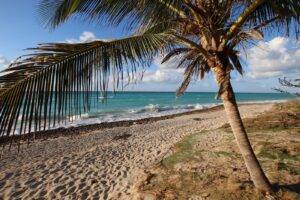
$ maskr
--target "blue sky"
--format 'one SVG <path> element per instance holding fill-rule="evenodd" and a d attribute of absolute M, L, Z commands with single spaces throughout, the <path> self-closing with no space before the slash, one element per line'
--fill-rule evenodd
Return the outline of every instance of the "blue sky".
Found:
<path fill-rule="evenodd" d="M 38 0 L 2 0 L 0 10 L 0 25 L 1 29 L 0 36 L 0 69 L 2 69 L 11 61 L 19 56 L 27 53 L 24 49 L 35 46 L 39 43 L 48 42 L 79 41 L 82 39 L 93 39 L 97 38 L 106 39 L 118 38 L 123 36 L 127 33 L 121 27 L 115 28 L 107 27 L 93 23 L 88 23 L 78 20 L 71 20 L 54 30 L 45 29 L 40 22 L 38 18 L 37 9 Z M 246 71 L 244 78 L 233 72 L 233 84 L 236 91 L 245 92 L 272 92 L 272 87 L 277 86 L 277 78 L 285 76 L 292 76 L 299 75 L 300 51 L 300 44 L 287 38 L 268 35 L 266 41 L 260 42 L 258 47 L 251 48 L 244 64 Z M 150 68 L 145 75 L 143 81 L 135 85 L 128 86 L 125 90 L 154 91 L 175 91 L 179 85 L 182 78 L 182 71 L 174 69 L 171 63 L 161 65 L 158 56 Z M 207 78 L 201 81 L 194 81 L 189 87 L 188 91 L 216 91 L 217 89 L 212 76 L 210 74 Z"/>

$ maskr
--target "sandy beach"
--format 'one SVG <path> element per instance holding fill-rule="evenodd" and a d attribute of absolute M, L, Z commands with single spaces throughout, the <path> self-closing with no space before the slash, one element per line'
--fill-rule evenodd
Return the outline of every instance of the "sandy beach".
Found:
<path fill-rule="evenodd" d="M 226 123 L 226 116 L 222 108 L 208 110 L 204 112 L 185 114 L 159 120 L 147 120 L 143 123 L 133 123 L 130 125 L 105 128 L 98 130 L 90 130 L 83 134 L 71 134 L 65 137 L 62 136 L 54 138 L 42 139 L 37 140 L 28 147 L 22 145 L 20 153 L 15 149 L 10 150 L 4 149 L 3 156 L 0 163 L 0 199 L 121 199 L 140 199 L 136 187 L 136 186 L 142 179 L 144 171 L 161 161 L 162 158 L 172 150 L 173 145 L 185 136 L 206 129 L 215 129 Z M 274 104 L 256 104 L 240 105 L 240 110 L 243 118 L 255 116 L 270 109 Z"/>

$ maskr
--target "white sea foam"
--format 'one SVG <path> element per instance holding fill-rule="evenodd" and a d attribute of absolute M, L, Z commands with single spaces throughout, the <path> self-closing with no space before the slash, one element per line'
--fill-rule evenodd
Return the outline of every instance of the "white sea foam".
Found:
<path fill-rule="evenodd" d="M 269 100 L 257 101 L 253 101 L 239 102 L 239 104 L 248 104 L 251 103 L 249 104 L 254 103 L 258 104 L 271 103 L 283 103 L 289 101 L 288 99 L 283 99 L 285 100 Z"/>
<path fill-rule="evenodd" d="M 110 113 L 110 112 L 105 113 L 93 114 L 87 114 L 83 115 L 79 118 L 71 123 L 66 123 L 68 124 L 63 127 L 76 126 L 91 124 L 94 124 L 106 122 L 111 122 L 129 120 L 134 120 L 147 118 L 151 117 L 155 117 L 166 116 L 174 114 L 182 113 L 195 110 L 199 110 L 214 107 L 222 103 L 212 103 L 210 104 L 196 104 L 178 105 L 170 106 L 154 104 L 149 104 L 143 107 L 139 108 L 124 110 L 117 112 Z M 266 101 L 254 101 L 240 102 L 240 104 L 257 103 L 280 103 L 288 101 L 286 100 L 270 100 Z"/>
<path fill-rule="evenodd" d="M 211 103 L 209 104 L 198 104 L 176 105 L 169 105 L 149 104 L 143 107 L 133 108 L 116 111 L 116 110 L 104 112 L 100 110 L 99 112 L 89 113 L 67 117 L 67 121 L 52 128 L 65 127 L 65 128 L 69 127 L 73 127 L 92 124 L 96 124 L 106 122 L 114 122 L 119 121 L 134 120 L 155 117 L 166 116 L 174 114 L 182 113 L 195 110 L 199 110 L 213 107 L 222 104 L 220 103 Z M 281 103 L 289 100 L 266 100 L 264 101 L 255 101 L 239 102 L 239 104 L 258 103 Z M 16 130 L 16 134 L 18 134 L 18 130 Z M 21 121 L 22 116 L 20 116 Z"/>
<path fill-rule="evenodd" d="M 123 111 L 110 113 L 110 112 L 95 114 L 96 113 L 82 115 L 79 119 L 78 116 L 73 116 L 72 119 L 76 119 L 72 122 L 70 122 L 63 126 L 64 127 L 74 126 L 78 126 L 90 124 L 95 124 L 105 122 L 111 122 L 129 120 L 134 120 L 147 118 L 152 117 L 168 116 L 169 115 L 191 111 L 214 107 L 219 104 L 199 104 L 191 105 L 193 104 L 183 105 L 167 106 L 163 105 L 153 104 L 149 104 L 141 108 L 132 109 L 124 110 Z"/>

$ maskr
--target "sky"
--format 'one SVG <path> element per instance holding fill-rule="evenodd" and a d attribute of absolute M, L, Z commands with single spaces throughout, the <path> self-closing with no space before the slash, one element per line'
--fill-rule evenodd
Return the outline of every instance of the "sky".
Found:
<path fill-rule="evenodd" d="M 82 42 L 97 39 L 113 39 L 123 37 L 129 33 L 122 27 L 109 27 L 98 24 L 75 19 L 70 20 L 56 29 L 52 30 L 44 28 L 37 13 L 37 5 L 40 0 L 1 0 L 0 15 L 0 70 L 4 69 L 11 62 L 19 56 L 30 53 L 25 48 L 33 47 L 40 43 L 53 42 Z M 259 42 L 257 46 L 251 47 L 247 50 L 247 55 L 241 55 L 245 72 L 243 76 L 241 76 L 235 72 L 232 73 L 232 80 L 235 91 L 240 92 L 274 92 L 273 88 L 278 86 L 278 78 L 283 77 L 292 77 L 299 76 L 300 72 L 300 43 L 289 38 L 272 35 L 267 35 L 265 40 Z M 153 63 L 143 76 L 143 80 L 139 80 L 137 84 L 132 84 L 126 87 L 125 90 L 136 91 L 175 91 L 179 86 L 183 78 L 183 69 L 175 69 L 175 62 L 171 61 L 161 65 L 162 54 L 153 59 Z M 197 92 L 214 92 L 218 90 L 212 75 L 210 74 L 203 80 L 194 80 L 189 86 L 188 91 Z"/>

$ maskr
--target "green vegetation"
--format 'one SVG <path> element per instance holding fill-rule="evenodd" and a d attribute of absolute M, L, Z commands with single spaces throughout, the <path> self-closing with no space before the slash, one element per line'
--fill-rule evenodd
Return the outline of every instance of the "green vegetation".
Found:
<path fill-rule="evenodd" d="M 249 176 L 244 174 L 245 169 L 242 158 L 236 146 L 232 144 L 233 136 L 227 124 L 224 126 L 213 131 L 200 132 L 187 136 L 181 141 L 175 145 L 175 152 L 163 159 L 160 165 L 155 171 L 153 176 L 148 183 L 141 186 L 141 191 L 153 193 L 159 199 L 185 199 L 188 197 L 198 197 L 215 200 L 228 199 L 248 199 L 255 200 L 264 199 L 264 196 L 256 192 L 253 185 L 249 180 Z M 258 158 L 261 162 L 264 169 L 273 184 L 281 185 L 278 195 L 282 198 L 293 200 L 299 197 L 296 192 L 297 187 L 289 185 L 297 185 L 300 177 L 300 141 L 300 127 L 298 127 L 300 107 L 300 100 L 276 105 L 273 109 L 255 118 L 244 119 L 245 125 L 250 133 L 250 139 Z M 222 138 L 214 144 L 204 145 L 211 140 L 209 138 Z"/>
<path fill-rule="evenodd" d="M 200 157 L 201 155 L 201 151 L 194 150 L 193 147 L 194 145 L 197 141 L 197 134 L 192 134 L 194 135 L 190 135 L 184 138 L 182 141 L 175 145 L 175 148 L 176 152 L 163 160 L 162 161 L 162 165 L 167 168 L 171 169 L 172 168 L 178 163 L 190 162 L 191 160 L 196 161 L 200 161 L 199 155 Z"/>
<path fill-rule="evenodd" d="M 264 157 L 272 159 L 277 159 L 281 161 L 287 160 L 291 160 L 295 161 L 300 162 L 300 155 L 291 155 L 289 151 L 286 149 L 276 149 L 271 147 L 270 145 L 265 145 L 261 150 L 259 154 L 260 157 Z"/>

